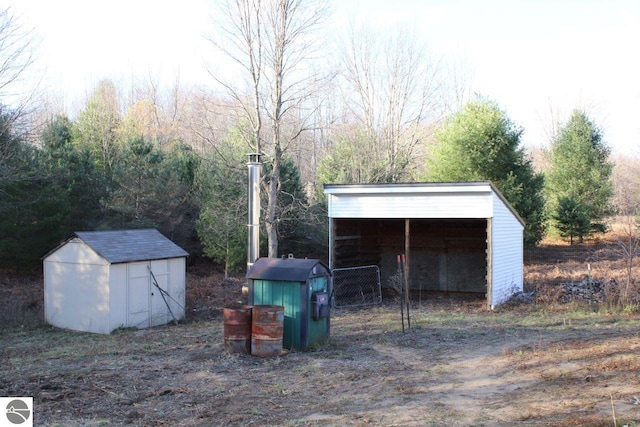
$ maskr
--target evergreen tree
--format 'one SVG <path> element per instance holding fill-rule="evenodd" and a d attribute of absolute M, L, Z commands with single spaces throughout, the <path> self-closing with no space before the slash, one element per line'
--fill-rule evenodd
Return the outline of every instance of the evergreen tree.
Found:
<path fill-rule="evenodd" d="M 10 114 L 0 114 L 0 153 L 2 166 L 13 172 L 10 176 L 5 176 L 0 173 L 0 267 L 14 267 L 20 270 L 38 267 L 40 257 L 65 236 L 66 231 L 64 223 L 69 214 L 67 201 L 68 193 L 47 172 L 40 152 L 14 134 Z"/>
<path fill-rule="evenodd" d="M 154 227 L 183 246 L 189 243 L 193 232 L 195 212 L 192 197 L 193 176 L 196 160 L 191 151 L 178 148 L 165 150 L 156 143 L 139 136 L 132 138 L 123 146 L 113 169 L 113 190 L 105 201 L 110 213 L 108 228 L 135 228 Z"/>
<path fill-rule="evenodd" d="M 561 219 L 565 217 L 562 212 L 566 207 L 562 207 L 560 202 L 570 199 L 583 209 L 589 220 L 589 226 L 585 229 L 580 228 L 577 237 L 582 238 L 594 232 L 603 232 L 607 229 L 604 224 L 604 217 L 612 212 L 610 202 L 613 192 L 611 178 L 613 166 L 609 161 L 610 150 L 603 141 L 601 132 L 582 111 L 575 110 L 566 125 L 561 128 L 558 135 L 552 143 L 550 154 L 550 168 L 547 173 L 546 184 L 546 190 L 549 208 L 553 217 Z M 571 224 L 563 224 L 556 219 L 555 225 L 565 228 Z"/>
<path fill-rule="evenodd" d="M 457 113 L 452 116 L 436 134 L 437 145 L 427 161 L 428 177 L 430 181 L 445 182 L 489 180 L 493 182 L 526 223 L 524 238 L 525 244 L 534 245 L 542 239 L 545 227 L 544 200 L 542 193 L 544 182 L 543 176 L 534 172 L 531 161 L 525 157 L 524 149 L 520 145 L 520 140 L 523 130 L 515 126 L 507 116 L 495 103 L 480 99 L 468 103 Z"/>
<path fill-rule="evenodd" d="M 200 162 L 200 158 L 190 146 L 180 142 L 176 142 L 165 149 L 166 156 L 163 166 L 165 171 L 171 178 L 173 193 L 167 192 L 162 193 L 167 199 L 166 204 L 171 210 L 165 222 L 161 223 L 161 231 L 173 241 L 192 254 L 201 252 L 201 247 L 197 237 L 196 223 L 198 216 L 198 207 L 195 190 L 197 172 Z"/>
<path fill-rule="evenodd" d="M 89 147 L 97 162 L 104 171 L 106 177 L 109 178 L 118 155 L 118 134 L 122 121 L 120 113 L 118 96 L 114 85 L 111 81 L 105 80 L 100 82 L 83 110 L 79 115 L 74 128 L 75 132 L 74 138 L 76 142 Z"/>
<path fill-rule="evenodd" d="M 42 136 L 43 147 L 41 155 L 43 160 L 42 171 L 49 175 L 51 181 L 55 181 L 67 196 L 66 202 L 68 213 L 65 223 L 65 227 L 69 233 L 76 231 L 96 229 L 100 227 L 103 216 L 101 201 L 108 195 L 103 171 L 97 167 L 97 163 L 90 150 L 86 145 L 73 143 L 73 125 L 68 117 L 60 115 L 55 117 L 46 124 Z"/>
<path fill-rule="evenodd" d="M 134 137 L 125 143 L 119 156 L 117 162 L 112 163 L 113 189 L 106 203 L 112 214 L 113 228 L 148 228 L 156 227 L 156 222 L 151 218 L 157 204 L 157 197 L 165 190 L 163 177 L 161 177 L 164 154 L 157 146 L 141 137 Z"/>
<path fill-rule="evenodd" d="M 563 238 L 569 238 L 570 244 L 573 244 L 574 237 L 578 237 L 582 241 L 582 237 L 589 233 L 591 223 L 588 214 L 587 208 L 583 205 L 574 197 L 560 197 L 558 201 L 558 206 L 552 216 L 556 227 Z"/>
<path fill-rule="evenodd" d="M 226 277 L 232 272 L 241 270 L 246 264 L 247 232 L 247 199 L 246 154 L 238 128 L 231 130 L 216 148 L 215 152 L 211 152 L 200 164 L 196 174 L 196 198 L 199 204 L 200 214 L 197 223 L 197 230 L 205 255 L 217 262 L 224 263 Z"/>

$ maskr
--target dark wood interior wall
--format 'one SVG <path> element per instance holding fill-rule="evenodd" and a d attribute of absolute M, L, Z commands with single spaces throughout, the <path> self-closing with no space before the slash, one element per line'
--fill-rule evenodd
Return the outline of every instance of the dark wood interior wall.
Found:
<path fill-rule="evenodd" d="M 444 292 L 486 292 L 487 256 L 487 220 L 442 220 L 412 219 L 410 228 L 411 286 L 413 290 Z M 405 236 L 405 219 L 335 219 L 334 250 L 334 268 L 368 265 L 379 265 L 383 287 L 391 287 L 391 277 L 397 270 L 396 256 L 404 252 Z"/>

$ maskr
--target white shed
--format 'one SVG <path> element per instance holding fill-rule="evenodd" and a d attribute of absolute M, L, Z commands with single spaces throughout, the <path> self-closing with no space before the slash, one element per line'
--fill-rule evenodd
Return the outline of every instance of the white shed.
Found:
<path fill-rule="evenodd" d="M 376 264 L 380 269 L 382 287 L 389 286 L 389 279 L 397 270 L 397 254 L 406 253 L 412 292 L 482 294 L 486 297 L 488 307 L 492 308 L 507 300 L 512 294 L 523 289 L 523 240 L 524 222 L 491 182 L 463 182 L 457 183 L 361 184 L 326 184 L 323 189 L 328 196 L 329 236 L 329 264 L 332 269 Z"/>
<path fill-rule="evenodd" d="M 154 229 L 78 232 L 43 257 L 44 279 L 44 307 L 45 321 L 54 326 L 73 330 L 100 333 L 109 333 L 120 327 L 132 327 L 143 328 L 165 324 L 174 319 L 184 319 L 186 260 L 188 253 Z"/>

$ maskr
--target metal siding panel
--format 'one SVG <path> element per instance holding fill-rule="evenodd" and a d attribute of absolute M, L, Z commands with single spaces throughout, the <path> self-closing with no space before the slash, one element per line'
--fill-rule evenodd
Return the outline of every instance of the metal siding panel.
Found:
<path fill-rule="evenodd" d="M 307 347 L 313 347 L 324 343 L 328 337 L 330 319 L 328 318 L 316 320 L 313 320 L 313 309 L 311 301 L 312 292 L 329 292 L 328 285 L 328 276 L 323 277 L 317 277 L 309 280 L 311 291 L 307 297 L 308 312 L 307 316 L 308 322 L 308 340 Z"/>
<path fill-rule="evenodd" d="M 301 328 L 302 321 L 301 316 L 302 314 L 300 294 L 301 290 L 301 284 L 297 282 L 279 281 L 257 279 L 253 279 L 253 305 L 279 305 L 284 307 L 284 321 L 283 348 L 294 348 L 299 347 L 302 333 Z"/>
<path fill-rule="evenodd" d="M 487 218 L 491 216 L 491 196 L 484 194 L 474 194 L 446 193 L 444 194 L 383 194 L 331 195 L 329 214 L 331 218 L 462 218 Z"/>
<path fill-rule="evenodd" d="M 127 323 L 127 264 L 119 264 L 110 266 L 109 285 L 109 332 L 123 326 Z"/>
<path fill-rule="evenodd" d="M 498 197 L 494 197 L 494 204 L 492 238 L 493 247 L 492 268 L 492 288 L 491 305 L 496 306 L 507 300 L 513 292 L 522 291 L 523 287 L 523 229 L 522 225 Z"/>
<path fill-rule="evenodd" d="M 311 285 L 309 280 L 304 283 L 301 283 L 299 295 L 300 306 L 299 315 L 299 325 L 298 325 L 300 333 L 295 337 L 299 336 L 299 340 L 295 339 L 290 348 L 294 348 L 307 349 L 309 345 L 310 335 L 309 336 L 310 316 Z"/>

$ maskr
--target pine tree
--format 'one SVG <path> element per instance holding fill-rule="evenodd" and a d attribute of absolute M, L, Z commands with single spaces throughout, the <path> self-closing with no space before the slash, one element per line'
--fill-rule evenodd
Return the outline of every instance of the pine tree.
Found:
<path fill-rule="evenodd" d="M 523 130 L 514 125 L 504 112 L 493 102 L 480 99 L 466 104 L 460 111 L 452 116 L 436 134 L 437 145 L 431 155 L 427 158 L 428 180 L 439 182 L 473 181 L 486 180 L 492 181 L 526 223 L 524 234 L 524 243 L 533 246 L 541 240 L 545 229 L 544 200 L 542 193 L 544 182 L 543 176 L 534 171 L 531 161 L 526 158 L 524 150 L 520 145 L 520 140 Z"/>
<path fill-rule="evenodd" d="M 196 198 L 199 204 L 200 212 L 197 222 L 197 233 L 203 247 L 204 254 L 215 261 L 224 264 L 226 276 L 246 265 L 247 224 L 246 150 L 239 135 L 240 130 L 234 127 L 217 145 L 214 152 L 210 152 L 201 162 L 196 174 Z"/>
<path fill-rule="evenodd" d="M 563 238 L 569 238 L 570 244 L 573 244 L 574 236 L 580 239 L 589 232 L 590 226 L 590 221 L 586 207 L 582 204 L 574 197 L 560 197 L 558 201 L 558 206 L 552 216 L 556 227 Z"/>
<path fill-rule="evenodd" d="M 558 135 L 552 143 L 550 154 L 550 168 L 547 174 L 546 183 L 546 191 L 549 209 L 553 217 L 562 218 L 562 211 L 561 200 L 566 204 L 566 199 L 572 199 L 583 209 L 589 220 L 589 226 L 580 230 L 579 238 L 583 238 L 594 232 L 603 232 L 607 229 L 604 224 L 604 218 L 612 212 L 610 202 L 613 192 L 611 177 L 613 166 L 609 160 L 610 150 L 603 141 L 601 132 L 589 119 L 583 111 L 575 110 L 566 125 L 561 128 Z M 558 225 L 565 228 L 569 225 L 556 222 L 556 228 L 560 229 Z"/>

